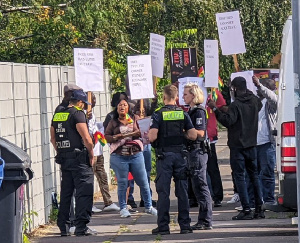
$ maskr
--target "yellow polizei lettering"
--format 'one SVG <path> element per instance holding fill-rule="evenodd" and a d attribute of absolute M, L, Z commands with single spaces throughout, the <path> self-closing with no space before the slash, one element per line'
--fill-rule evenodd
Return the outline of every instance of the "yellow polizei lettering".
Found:
<path fill-rule="evenodd" d="M 162 112 L 163 118 L 163 120 L 183 120 L 184 118 L 184 112 L 182 111 L 165 111 L 167 112 Z"/>
<path fill-rule="evenodd" d="M 70 113 L 56 113 L 54 116 L 53 121 L 67 121 L 68 117 Z"/>

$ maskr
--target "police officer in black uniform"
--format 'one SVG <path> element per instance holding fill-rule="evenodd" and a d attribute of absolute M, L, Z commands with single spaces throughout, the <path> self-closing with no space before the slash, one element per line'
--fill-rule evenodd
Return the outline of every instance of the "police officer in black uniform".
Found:
<path fill-rule="evenodd" d="M 203 92 L 197 85 L 193 84 L 187 84 L 184 88 L 183 98 L 186 104 L 191 105 L 188 113 L 197 132 L 197 139 L 194 141 L 188 140 L 187 144 L 188 156 L 189 175 L 191 179 L 192 188 L 197 200 L 199 207 L 199 211 L 198 220 L 196 224 L 192 226 L 192 230 L 208 230 L 212 229 L 212 202 L 210 192 L 207 183 L 207 165 L 209 148 L 208 141 L 206 135 L 206 123 L 207 125 L 206 111 L 204 107 L 200 105 L 204 100 Z"/>
<path fill-rule="evenodd" d="M 190 226 L 189 207 L 187 188 L 187 164 L 184 153 L 185 146 L 184 145 L 185 137 L 191 140 L 196 140 L 197 134 L 188 115 L 180 108 L 175 105 L 178 92 L 177 88 L 173 85 L 168 85 L 164 87 L 163 94 L 163 98 L 165 106 L 153 113 L 152 118 L 152 124 L 149 133 L 149 139 L 156 150 L 156 154 L 157 158 L 156 165 L 157 174 L 155 182 L 156 182 L 156 190 L 158 194 L 158 200 L 157 205 L 158 213 L 158 217 L 157 221 L 158 227 L 152 230 L 152 234 L 162 234 L 160 235 L 170 234 L 169 226 L 170 218 L 169 214 L 170 202 L 170 185 L 172 177 L 174 177 L 175 185 L 175 194 L 178 199 L 178 221 L 181 229 L 180 234 L 192 233 L 192 230 Z"/>
<path fill-rule="evenodd" d="M 69 227 L 68 223 L 71 200 L 74 189 L 76 189 L 76 194 L 75 199 L 76 203 L 75 216 L 75 224 L 76 228 L 75 233 L 78 236 L 93 234 L 96 233 L 86 226 L 89 223 L 93 204 L 93 184 L 94 176 L 92 168 L 93 158 L 93 144 L 92 139 L 88 131 L 87 121 L 86 116 L 83 110 L 85 104 L 90 104 L 87 100 L 87 95 L 81 90 L 74 90 L 68 107 L 54 115 L 51 126 L 51 141 L 57 153 L 56 162 L 61 165 L 62 180 L 61 181 L 60 206 L 58 215 L 57 224 L 61 232 L 61 236 L 69 236 Z"/>

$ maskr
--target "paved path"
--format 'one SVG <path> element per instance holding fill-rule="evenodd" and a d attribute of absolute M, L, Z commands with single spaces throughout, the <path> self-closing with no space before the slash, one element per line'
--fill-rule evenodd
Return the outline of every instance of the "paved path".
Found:
<path fill-rule="evenodd" d="M 138 208 L 139 212 L 131 217 L 126 219 L 120 218 L 118 212 L 94 214 L 91 222 L 89 226 L 95 229 L 100 233 L 96 236 L 80 237 L 70 236 L 72 237 L 60 237 L 58 228 L 54 226 L 48 227 L 41 232 L 43 233 L 40 237 L 30 240 L 35 243 L 71 243 L 84 242 L 88 243 L 95 242 L 103 242 L 107 243 L 112 242 L 191 242 L 225 242 L 232 243 L 241 242 L 245 243 L 256 242 L 268 242 L 273 243 L 278 242 L 282 243 L 289 242 L 298 242 L 297 231 L 297 227 L 291 225 L 291 218 L 292 214 L 266 212 L 266 219 L 245 221 L 232 221 L 231 217 L 237 214 L 237 211 L 233 209 L 240 204 L 227 204 L 226 202 L 233 195 L 229 161 L 228 163 L 229 153 L 226 143 L 226 133 L 220 133 L 221 137 L 217 145 L 217 149 L 220 165 L 224 190 L 224 200 L 221 207 L 213 209 L 213 230 L 205 231 L 196 231 L 192 234 L 183 235 L 179 234 L 179 227 L 177 223 L 177 205 L 174 193 L 174 188 L 172 188 L 171 197 L 171 225 L 170 223 L 171 234 L 164 236 L 157 236 L 151 235 L 151 230 L 156 227 L 156 217 L 143 213 L 143 208 Z M 192 207 L 191 214 L 192 224 L 197 222 L 198 209 Z M 117 196 L 116 191 L 111 192 L 113 201 L 117 203 Z M 135 194 L 136 202 L 139 198 L 138 191 Z M 152 198 L 157 199 L 156 192 Z M 101 208 L 102 203 L 96 203 Z"/>

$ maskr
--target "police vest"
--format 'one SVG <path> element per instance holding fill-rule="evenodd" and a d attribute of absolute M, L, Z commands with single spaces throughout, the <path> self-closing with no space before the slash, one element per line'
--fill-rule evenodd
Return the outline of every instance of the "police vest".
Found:
<path fill-rule="evenodd" d="M 193 115 L 195 114 L 197 110 L 203 110 L 205 112 L 206 116 L 204 123 L 205 121 L 205 128 L 207 125 L 207 116 L 206 109 L 202 106 L 199 104 L 197 105 L 195 106 L 197 107 L 195 107 L 190 111 L 188 113 L 193 123 L 194 118 L 193 120 Z M 199 143 L 203 142 L 206 138 L 206 128 L 205 131 L 205 136 L 203 138 L 199 138 L 199 137 L 194 141 L 188 140 L 188 144 L 189 144 L 193 143 L 191 144 Z M 194 126 L 197 124 L 193 124 Z"/>
<path fill-rule="evenodd" d="M 165 106 L 160 109 L 161 110 L 156 111 L 161 114 L 162 119 L 162 123 L 160 125 L 158 133 L 158 137 L 157 142 L 158 142 L 157 147 L 161 148 L 168 147 L 180 146 L 184 145 L 184 141 L 185 143 L 183 128 L 184 130 L 184 112 L 181 108 L 174 106 Z"/>
<path fill-rule="evenodd" d="M 57 151 L 58 153 L 69 152 L 73 152 L 75 148 L 79 149 L 83 149 L 84 147 L 84 143 L 83 145 L 82 139 L 76 128 L 76 125 L 71 122 L 72 120 L 72 116 L 77 112 L 84 112 L 78 108 L 74 107 L 67 107 L 66 109 L 62 111 L 55 114 L 52 121 L 52 124 L 55 130 L 55 135 Z"/>

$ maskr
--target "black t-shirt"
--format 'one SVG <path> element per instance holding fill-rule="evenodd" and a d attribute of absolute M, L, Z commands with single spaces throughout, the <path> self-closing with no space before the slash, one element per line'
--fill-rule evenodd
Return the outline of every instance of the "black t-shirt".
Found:
<path fill-rule="evenodd" d="M 154 112 L 151 118 L 152 120 L 150 128 L 155 128 L 159 129 L 159 126 L 162 121 L 162 113 L 157 111 L 155 112 Z M 186 112 L 184 112 L 184 130 L 187 131 L 193 128 L 195 128 L 194 127 L 190 118 Z M 168 105 L 165 107 L 173 107 L 175 106 Z"/>
<path fill-rule="evenodd" d="M 192 122 L 196 130 L 206 130 L 206 114 L 205 110 L 199 109 L 195 110 L 190 110 L 188 113 L 190 116 Z"/>

